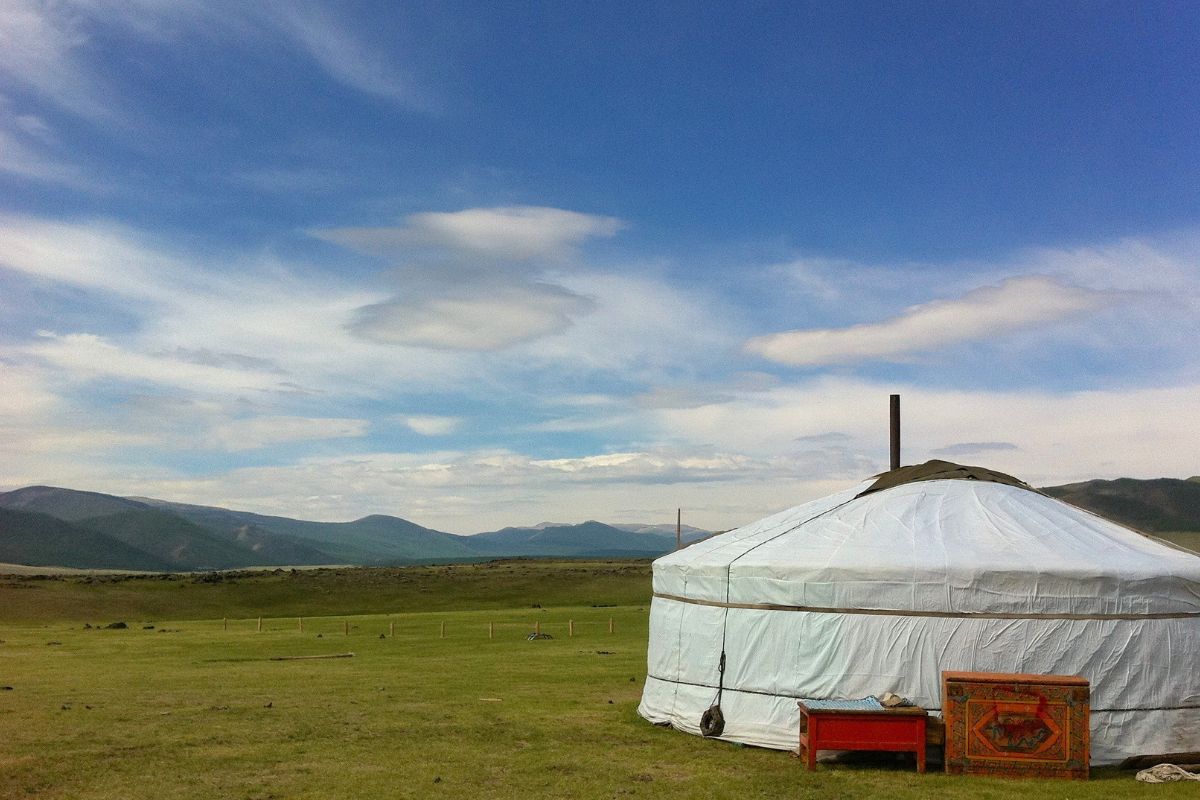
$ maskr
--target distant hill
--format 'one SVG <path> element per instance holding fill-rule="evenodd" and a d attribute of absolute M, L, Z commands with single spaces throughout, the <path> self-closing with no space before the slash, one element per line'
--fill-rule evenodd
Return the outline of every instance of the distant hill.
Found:
<path fill-rule="evenodd" d="M 528 556 L 642 556 L 659 555 L 674 549 L 674 535 L 668 537 L 656 534 L 636 533 L 594 521 L 589 521 L 576 525 L 556 525 L 528 528 L 507 528 L 497 531 L 482 533 L 469 537 L 473 549 L 480 553 Z"/>
<path fill-rule="evenodd" d="M 1193 478 L 1186 480 L 1164 478 L 1148 480 L 1121 478 L 1113 480 L 1093 480 L 1080 483 L 1042 488 L 1046 494 L 1138 530 L 1151 533 L 1200 531 L 1200 480 Z"/>
<path fill-rule="evenodd" d="M 0 523 L 0 561 L 32 565 L 186 571 L 279 565 L 349 564 L 370 565 L 477 559 L 510 556 L 565 556 L 570 557 L 655 556 L 674 549 L 674 530 L 664 534 L 657 526 L 633 525 L 628 530 L 594 521 L 575 525 L 546 523 L 530 528 L 510 528 L 467 537 L 433 530 L 394 516 L 372 515 L 344 523 L 317 522 L 139 497 L 130 498 L 38 485 L 0 494 L 0 509 L 10 509 Z M 689 541 L 706 533 L 687 528 Z"/>
<path fill-rule="evenodd" d="M 136 508 L 125 511 L 78 521 L 77 526 L 105 534 L 153 556 L 176 570 L 216 570 L 247 566 L 263 566 L 270 563 L 253 550 L 192 523 L 176 515 L 150 508 Z"/>
<path fill-rule="evenodd" d="M 169 511 L 205 528 L 234 534 L 247 528 L 261 535 L 283 537 L 294 544 L 314 548 L 324 554 L 323 560 L 287 561 L 275 563 L 314 563 L 383 564 L 417 560 L 465 558 L 476 555 L 465 542 L 467 538 L 426 528 L 398 517 L 375 515 L 344 523 L 318 522 L 229 510 L 224 508 L 183 504 L 138 497 L 141 502 Z"/>
<path fill-rule="evenodd" d="M 123 569 L 153 571 L 168 571 L 172 566 L 165 561 L 104 533 L 83 528 L 39 512 L 0 508 L 0 561 L 35 566 L 57 566 L 98 569 Z"/>
<path fill-rule="evenodd" d="M 660 523 L 658 524 L 612 524 L 615 528 L 633 533 L 650 534 L 669 537 L 673 547 L 676 531 L 676 525 L 669 523 Z M 681 524 L 680 529 L 682 543 L 688 543 L 700 540 L 711 536 L 713 532 Z"/>
<path fill-rule="evenodd" d="M 237 544 L 257 554 L 264 563 L 272 565 L 328 565 L 338 563 L 338 558 L 298 538 L 275 533 L 251 524 L 239 527 L 227 532 Z"/>
<path fill-rule="evenodd" d="M 145 509 L 149 506 L 137 500 L 99 493 L 45 486 L 31 486 L 0 494 L 0 507 L 9 509 L 39 512 L 70 522 L 136 509 Z"/>

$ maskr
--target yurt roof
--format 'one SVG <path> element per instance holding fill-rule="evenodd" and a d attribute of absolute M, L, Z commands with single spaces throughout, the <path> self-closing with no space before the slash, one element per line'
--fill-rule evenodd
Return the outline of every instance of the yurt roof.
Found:
<path fill-rule="evenodd" d="M 906 481 L 885 473 L 891 485 L 880 488 L 878 479 L 788 510 L 664 556 L 654 563 L 654 593 L 694 602 L 769 608 L 864 610 L 888 609 L 925 615 L 1004 614 L 1115 618 L 1134 615 L 1200 612 L 1200 558 L 1036 491 L 1013 477 L 989 470 L 940 462 L 911 468 Z"/>

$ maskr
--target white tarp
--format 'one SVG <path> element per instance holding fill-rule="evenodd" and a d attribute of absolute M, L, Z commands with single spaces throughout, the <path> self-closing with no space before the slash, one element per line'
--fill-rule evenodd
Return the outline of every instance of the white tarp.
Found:
<path fill-rule="evenodd" d="M 722 739 L 793 750 L 798 740 L 797 698 L 850 699 L 892 691 L 934 711 L 940 710 L 940 672 L 946 670 L 1083 675 L 1092 685 L 1092 763 L 1112 763 L 1128 756 L 1200 750 L 1200 557 L 1168 546 L 1056 500 L 1017 487 L 982 481 L 937 480 L 912 483 L 857 497 L 868 484 L 784 512 L 660 558 L 654 564 L 647 681 L 639 711 L 648 720 L 698 734 L 701 714 L 717 699 L 721 652 L 727 655 L 720 703 L 726 723 Z"/>

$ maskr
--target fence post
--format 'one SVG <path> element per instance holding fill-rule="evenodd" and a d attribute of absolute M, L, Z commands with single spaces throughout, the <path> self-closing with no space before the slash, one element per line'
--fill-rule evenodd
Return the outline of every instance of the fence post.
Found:
<path fill-rule="evenodd" d="M 494 631 L 493 627 L 494 623 L 489 621 L 488 626 L 488 633 L 489 639 L 494 639 Z"/>
<path fill-rule="evenodd" d="M 569 637 L 573 637 L 574 631 L 573 620 L 568 620 L 568 631 Z"/>
<path fill-rule="evenodd" d="M 349 635 L 349 628 L 350 626 L 348 620 L 344 622 L 344 635 Z"/>
<path fill-rule="evenodd" d="M 389 622 L 389 636 L 390 638 L 394 638 L 394 621 Z"/>
<path fill-rule="evenodd" d="M 440 622 L 440 638 L 445 639 L 445 621 Z"/>
<path fill-rule="evenodd" d="M 228 629 L 228 621 L 227 617 L 223 619 L 223 630 L 227 631 Z"/>
<path fill-rule="evenodd" d="M 301 633 L 302 633 L 304 629 L 303 622 L 303 618 L 301 617 L 302 618 L 298 618 L 298 628 Z"/>
<path fill-rule="evenodd" d="M 614 624 L 613 619 L 614 618 L 610 617 L 608 623 L 608 633 L 611 634 L 614 632 Z"/>
<path fill-rule="evenodd" d="M 257 627 L 256 632 L 261 632 L 262 628 L 262 618 L 260 617 L 258 618 L 257 619 Z"/>
<path fill-rule="evenodd" d="M 535 622 L 535 634 L 540 635 L 540 620 L 536 621 Z"/>

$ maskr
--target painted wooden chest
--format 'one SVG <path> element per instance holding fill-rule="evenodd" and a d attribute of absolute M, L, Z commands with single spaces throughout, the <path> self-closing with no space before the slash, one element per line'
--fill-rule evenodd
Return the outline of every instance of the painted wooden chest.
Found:
<path fill-rule="evenodd" d="M 945 726 L 945 768 L 947 773 L 1023 777 L 1087 779 L 1089 771 L 1089 683 L 1079 676 L 957 672 L 942 672 L 942 701 Z"/>

